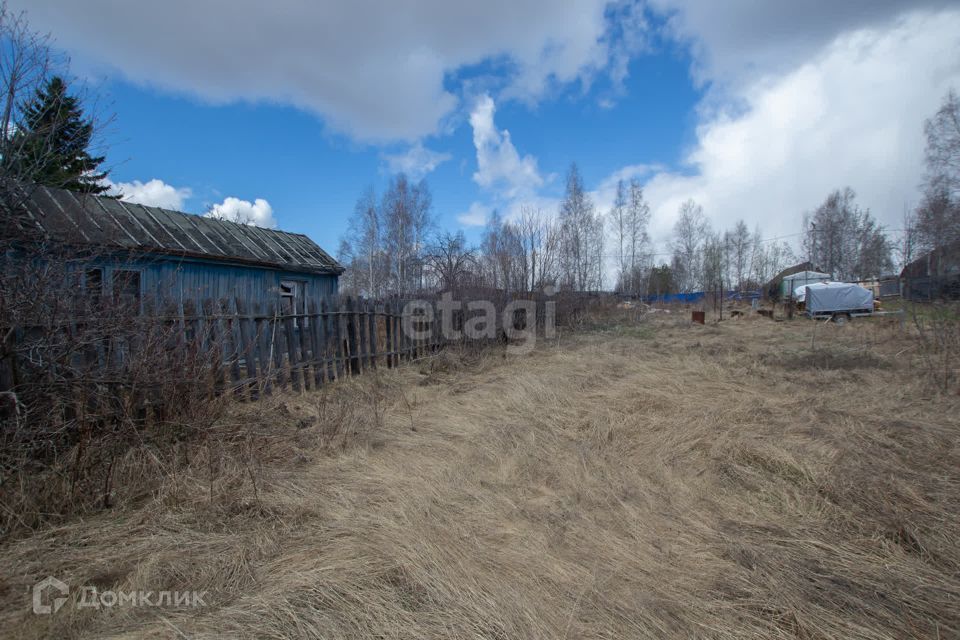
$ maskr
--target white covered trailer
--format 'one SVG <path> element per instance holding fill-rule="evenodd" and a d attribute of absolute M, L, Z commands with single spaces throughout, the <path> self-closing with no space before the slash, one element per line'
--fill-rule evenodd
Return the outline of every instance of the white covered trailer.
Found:
<path fill-rule="evenodd" d="M 787 300 L 794 296 L 796 290 L 809 284 L 819 283 L 827 281 L 831 278 L 830 274 L 813 271 L 803 271 L 783 277 L 781 284 L 780 295 L 783 300 Z"/>
<path fill-rule="evenodd" d="M 806 285 L 805 290 L 805 297 L 806 313 L 811 316 L 818 316 L 844 314 L 848 315 L 867 314 L 872 314 L 874 310 L 874 297 L 873 292 L 856 284 L 833 282 Z"/>

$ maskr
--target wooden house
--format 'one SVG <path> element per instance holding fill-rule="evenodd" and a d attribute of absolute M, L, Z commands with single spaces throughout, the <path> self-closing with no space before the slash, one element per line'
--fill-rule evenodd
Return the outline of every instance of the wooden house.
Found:
<path fill-rule="evenodd" d="M 309 300 L 317 301 L 338 292 L 338 278 L 344 269 L 327 253 L 305 235 L 264 228 L 128 202 L 113 198 L 85 195 L 55 188 L 35 187 L 24 196 L 14 219 L 24 235 L 31 233 L 47 242 L 73 249 L 72 276 L 77 287 L 96 295 L 107 294 L 144 304 L 199 308 L 205 301 L 235 298 L 250 304 L 303 313 Z"/>

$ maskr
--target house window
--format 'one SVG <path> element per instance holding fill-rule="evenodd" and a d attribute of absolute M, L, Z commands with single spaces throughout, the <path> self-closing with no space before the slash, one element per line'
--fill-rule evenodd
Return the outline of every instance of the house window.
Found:
<path fill-rule="evenodd" d="M 103 287 L 103 269 L 99 268 L 86 269 L 84 276 L 84 290 L 88 299 L 95 302 L 101 299 Z"/>
<path fill-rule="evenodd" d="M 306 314 L 305 285 L 306 283 L 302 281 L 280 281 L 280 305 L 281 313 L 285 315 Z M 294 322 L 295 326 L 307 326 L 307 318 L 295 318 Z"/>
<path fill-rule="evenodd" d="M 114 300 L 120 304 L 133 306 L 139 309 L 141 297 L 141 272 L 134 270 L 115 270 L 113 273 L 113 292 Z"/>

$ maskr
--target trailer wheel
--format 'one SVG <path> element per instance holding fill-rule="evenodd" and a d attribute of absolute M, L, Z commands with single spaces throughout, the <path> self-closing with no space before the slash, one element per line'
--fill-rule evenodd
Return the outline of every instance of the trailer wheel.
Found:
<path fill-rule="evenodd" d="M 851 319 L 849 313 L 839 313 L 833 315 L 833 320 L 837 325 L 842 326 L 849 322 Z"/>

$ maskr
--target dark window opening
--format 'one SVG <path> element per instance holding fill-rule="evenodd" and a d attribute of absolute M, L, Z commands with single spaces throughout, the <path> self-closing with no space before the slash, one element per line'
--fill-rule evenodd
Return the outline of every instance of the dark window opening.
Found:
<path fill-rule="evenodd" d="M 141 275 L 139 271 L 129 270 L 117 270 L 113 272 L 113 293 L 115 301 L 120 304 L 133 306 L 139 308 L 141 296 Z"/>
<path fill-rule="evenodd" d="M 282 315 L 295 315 L 306 314 L 305 286 L 305 282 L 301 281 L 280 281 L 280 306 Z M 308 326 L 307 317 L 293 319 L 295 327 Z"/>
<path fill-rule="evenodd" d="M 84 283 L 84 290 L 88 299 L 92 301 L 97 301 L 102 297 L 103 283 L 103 269 L 99 268 L 86 269 Z"/>

